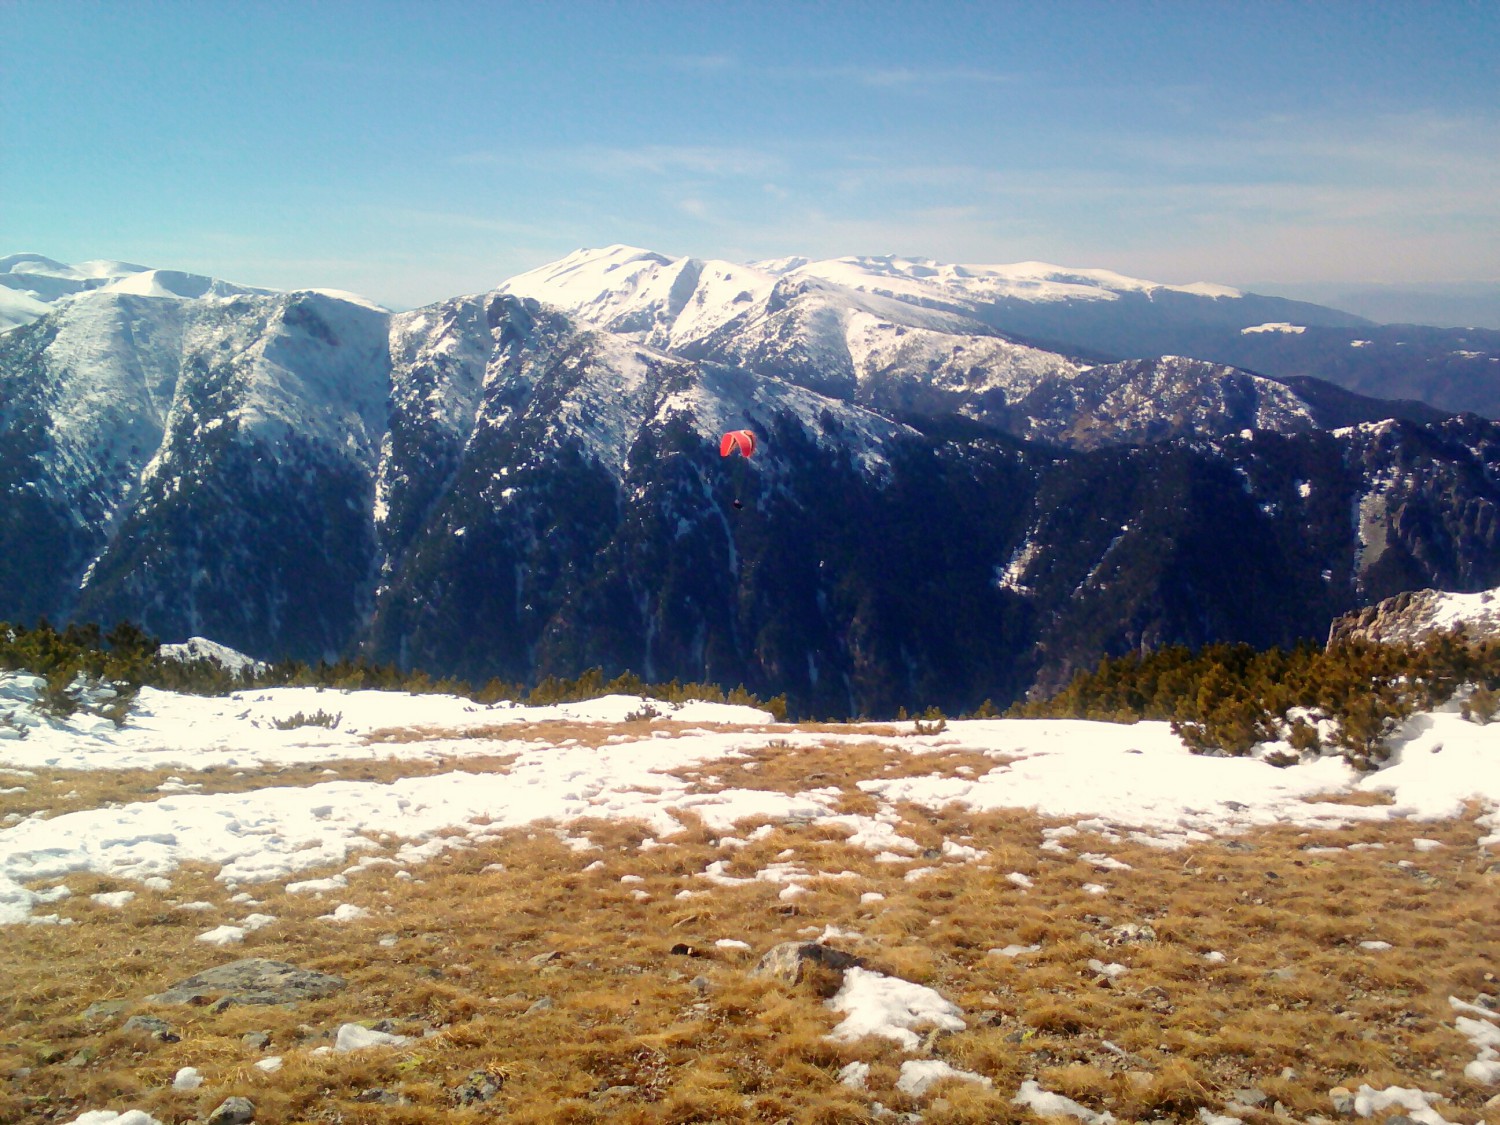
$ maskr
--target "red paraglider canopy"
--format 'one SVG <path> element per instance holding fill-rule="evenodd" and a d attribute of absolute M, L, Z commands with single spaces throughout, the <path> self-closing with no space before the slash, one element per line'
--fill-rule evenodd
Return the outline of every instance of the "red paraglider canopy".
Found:
<path fill-rule="evenodd" d="M 721 457 L 727 457 L 737 449 L 743 457 L 748 458 L 753 454 L 755 447 L 755 437 L 752 431 L 744 429 L 726 432 L 722 437 L 720 444 Z"/>

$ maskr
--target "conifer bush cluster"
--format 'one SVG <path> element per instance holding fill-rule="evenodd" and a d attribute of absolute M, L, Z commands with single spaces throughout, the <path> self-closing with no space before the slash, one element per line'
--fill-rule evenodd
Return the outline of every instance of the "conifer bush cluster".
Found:
<path fill-rule="evenodd" d="M 647 695 L 670 704 L 698 700 L 757 706 L 784 720 L 787 706 L 784 695 L 762 701 L 741 686 L 727 691 L 715 684 L 673 682 L 650 685 L 630 671 L 608 680 L 597 666 L 572 679 L 547 676 L 533 687 L 492 679 L 479 688 L 458 678 L 435 678 L 422 671 L 403 671 L 392 664 L 375 664 L 359 658 L 312 664 L 290 659 L 236 673 L 212 660 L 183 661 L 160 658 L 160 641 L 132 623 L 122 622 L 105 632 L 96 624 L 72 624 L 60 631 L 44 619 L 32 628 L 0 622 L 0 670 L 26 671 L 47 679 L 41 702 L 50 711 L 64 717 L 77 709 L 75 686 L 81 675 L 86 682 L 112 685 L 118 693 L 106 712 L 119 723 L 141 686 L 201 695 L 220 695 L 244 689 L 284 686 L 454 694 L 485 703 L 512 700 L 541 705 L 580 701 L 614 693 Z"/>
<path fill-rule="evenodd" d="M 1195 753 L 1242 756 L 1262 743 L 1283 741 L 1302 754 L 1335 750 L 1360 769 L 1374 768 L 1388 757 L 1387 737 L 1411 714 L 1440 705 L 1468 689 L 1462 712 L 1474 722 L 1487 722 L 1500 710 L 1500 639 L 1471 640 L 1461 627 L 1407 647 L 1355 640 L 1325 650 L 1309 644 L 1259 651 L 1246 644 L 1214 644 L 1195 651 L 1181 646 L 1105 659 L 1093 670 L 1078 674 L 1060 693 L 1046 700 L 1020 703 L 1009 712 L 1014 717 L 1068 717 L 1123 722 L 1164 719 Z M 1298 758 L 1283 753 L 1273 761 L 1289 765 Z"/>

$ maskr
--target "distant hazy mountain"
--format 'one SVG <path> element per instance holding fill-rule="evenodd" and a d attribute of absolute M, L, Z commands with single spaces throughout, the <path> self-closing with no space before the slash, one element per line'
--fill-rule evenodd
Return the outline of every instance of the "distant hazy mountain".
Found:
<path fill-rule="evenodd" d="M 732 266 L 617 248 L 580 254 L 486 292 L 399 314 L 330 292 L 266 293 L 141 267 L 51 298 L 42 316 L 0 337 L 0 619 L 136 619 L 168 640 L 204 635 L 258 656 L 330 657 L 352 651 L 476 679 L 575 675 L 591 666 L 785 692 L 804 714 L 878 714 L 934 703 L 952 710 L 1054 684 L 1100 655 L 1173 642 L 1322 638 L 1335 616 L 1409 588 L 1479 590 L 1500 584 L 1500 426 L 1359 396 L 1317 379 L 1279 380 L 1173 352 L 1113 361 L 1024 338 L 995 323 L 1006 301 L 1089 310 L 1133 301 L 1241 311 L 1252 329 L 1294 311 L 1203 286 L 1169 289 L 1102 274 L 1034 267 L 978 272 L 886 260 Z M 717 437 L 728 428 L 751 428 L 760 439 L 753 459 L 720 457 Z M 1243 338 L 1301 336 L 1269 328 Z"/>

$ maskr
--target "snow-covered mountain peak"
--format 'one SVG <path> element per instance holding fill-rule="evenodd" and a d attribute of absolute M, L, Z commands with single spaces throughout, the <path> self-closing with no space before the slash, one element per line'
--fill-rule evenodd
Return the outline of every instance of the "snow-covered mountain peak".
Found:
<path fill-rule="evenodd" d="M 71 299 L 106 294 L 184 300 L 276 294 L 279 290 L 241 285 L 210 276 L 177 270 L 161 269 L 109 259 L 95 259 L 69 265 L 37 253 L 25 252 L 0 257 L 0 334 L 37 320 Z M 390 311 L 358 294 L 333 289 L 311 288 L 295 292 L 315 293 L 384 313 Z"/>
<path fill-rule="evenodd" d="M 0 334 L 36 320 L 48 313 L 56 302 L 143 272 L 147 267 L 110 260 L 95 260 L 73 265 L 62 263 L 37 253 L 23 252 L 0 257 Z"/>
<path fill-rule="evenodd" d="M 1010 299 L 1045 302 L 1075 300 L 1115 300 L 1123 293 L 1149 293 L 1164 290 L 1206 297 L 1241 297 L 1240 290 L 1202 282 L 1179 287 L 1131 277 L 1107 270 L 1067 267 L 1036 261 L 997 265 L 947 264 L 928 259 L 893 256 L 853 256 L 807 263 L 788 272 L 793 275 L 816 276 L 858 290 L 876 289 L 907 300 L 960 299 L 987 301 Z"/>
<path fill-rule="evenodd" d="M 654 347 L 669 348 L 703 338 L 768 299 L 779 278 L 758 268 L 721 261 L 671 257 L 635 247 L 616 245 L 599 250 L 579 250 L 560 261 L 512 278 L 498 288 L 500 293 L 533 298 L 558 307 L 594 325 L 628 335 Z"/>
<path fill-rule="evenodd" d="M 164 269 L 145 269 L 138 272 L 114 278 L 91 293 L 126 293 L 140 296 L 187 300 L 209 297 L 220 297 L 242 295 L 270 295 L 273 290 L 241 286 L 204 275 Z"/>
<path fill-rule="evenodd" d="M 149 267 L 107 259 L 98 259 L 70 265 L 60 262 L 37 253 L 23 252 L 0 257 L 0 275 L 24 275 L 56 278 L 72 281 L 109 280 L 144 271 Z"/>
<path fill-rule="evenodd" d="M 335 288 L 316 287 L 312 288 L 303 288 L 291 291 L 292 295 L 301 294 L 312 294 L 322 297 L 355 305 L 373 311 L 388 314 L 392 311 L 386 306 L 355 292 Z M 241 290 L 245 292 L 271 293 L 275 290 Z"/>

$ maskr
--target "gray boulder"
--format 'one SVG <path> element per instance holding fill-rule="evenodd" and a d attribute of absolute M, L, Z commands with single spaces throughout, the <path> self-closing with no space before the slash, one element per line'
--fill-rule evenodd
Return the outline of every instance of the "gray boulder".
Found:
<path fill-rule="evenodd" d="M 864 967 L 863 961 L 858 957 L 815 942 L 793 942 L 780 943 L 768 951 L 749 974 L 755 977 L 768 977 L 788 986 L 808 983 L 820 994 L 833 995 L 841 985 L 844 973 L 851 967 Z"/>
<path fill-rule="evenodd" d="M 165 991 L 146 998 L 148 1002 L 167 1004 L 205 1004 L 226 999 L 239 1004 L 285 1004 L 330 995 L 346 987 L 347 981 L 340 977 L 299 968 L 288 963 L 258 958 L 249 958 L 222 965 L 180 981 Z"/>

